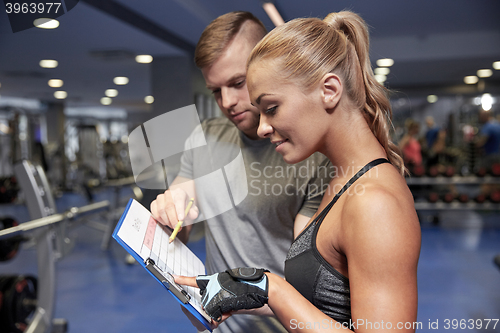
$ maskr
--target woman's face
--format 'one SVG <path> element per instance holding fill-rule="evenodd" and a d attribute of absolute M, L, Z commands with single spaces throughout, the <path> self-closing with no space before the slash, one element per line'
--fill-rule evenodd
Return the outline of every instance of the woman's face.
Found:
<path fill-rule="evenodd" d="M 276 147 L 276 151 L 282 154 L 284 161 L 291 164 L 302 161 L 316 151 L 320 150 L 324 142 L 324 136 L 327 126 L 324 117 L 326 113 L 321 102 L 321 92 L 319 88 L 306 91 L 297 84 L 282 78 L 279 74 L 279 66 L 276 61 L 262 60 L 251 64 L 247 73 L 247 84 L 252 104 L 257 107 L 261 114 L 259 127 L 257 132 L 260 137 L 269 138 Z"/>

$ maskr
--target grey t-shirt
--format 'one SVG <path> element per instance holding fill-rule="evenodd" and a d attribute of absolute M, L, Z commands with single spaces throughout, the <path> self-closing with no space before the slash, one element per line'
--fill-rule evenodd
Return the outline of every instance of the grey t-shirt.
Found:
<path fill-rule="evenodd" d="M 269 139 L 251 140 L 240 131 L 226 118 L 213 118 L 205 121 L 195 130 L 186 143 L 184 155 L 182 155 L 179 176 L 195 180 L 197 200 L 202 215 L 199 219 L 205 219 L 206 257 L 207 274 L 211 274 L 235 267 L 260 267 L 268 269 L 274 273 L 284 276 L 284 261 L 293 239 L 293 224 L 298 213 L 310 217 L 315 213 L 332 176 L 330 163 L 324 155 L 316 153 L 302 162 L 292 165 L 286 164 Z M 241 315 L 231 317 L 218 327 L 219 332 L 284 332 L 282 325 L 273 318 Z"/>

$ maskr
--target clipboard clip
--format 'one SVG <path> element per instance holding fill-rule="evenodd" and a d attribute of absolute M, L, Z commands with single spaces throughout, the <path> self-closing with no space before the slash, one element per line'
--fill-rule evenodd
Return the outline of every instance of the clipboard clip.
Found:
<path fill-rule="evenodd" d="M 166 273 L 167 276 L 163 275 L 165 274 L 155 263 L 151 258 L 145 260 L 146 269 L 150 271 L 154 276 L 182 302 L 185 304 L 189 303 L 191 298 L 189 294 L 178 285 L 174 282 L 174 278 L 170 273 Z"/>

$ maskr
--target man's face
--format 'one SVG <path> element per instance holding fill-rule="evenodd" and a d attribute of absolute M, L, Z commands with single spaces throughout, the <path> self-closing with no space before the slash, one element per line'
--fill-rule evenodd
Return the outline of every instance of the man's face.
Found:
<path fill-rule="evenodd" d="M 251 139 L 259 139 L 257 133 L 257 129 L 259 125 L 259 112 L 255 107 L 251 105 L 246 82 L 246 62 L 249 55 L 255 45 L 244 36 L 237 34 L 219 58 L 210 66 L 202 69 L 202 73 L 204 77 L 208 88 L 212 91 L 219 106 L 224 115 L 230 120 L 244 133 Z"/>

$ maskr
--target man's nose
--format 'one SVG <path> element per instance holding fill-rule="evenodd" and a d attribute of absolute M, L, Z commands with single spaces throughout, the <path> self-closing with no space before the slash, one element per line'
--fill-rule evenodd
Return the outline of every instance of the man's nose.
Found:
<path fill-rule="evenodd" d="M 222 87 L 221 90 L 222 105 L 225 109 L 229 109 L 236 105 L 238 102 L 238 98 L 237 94 L 235 90 L 227 87 Z"/>

